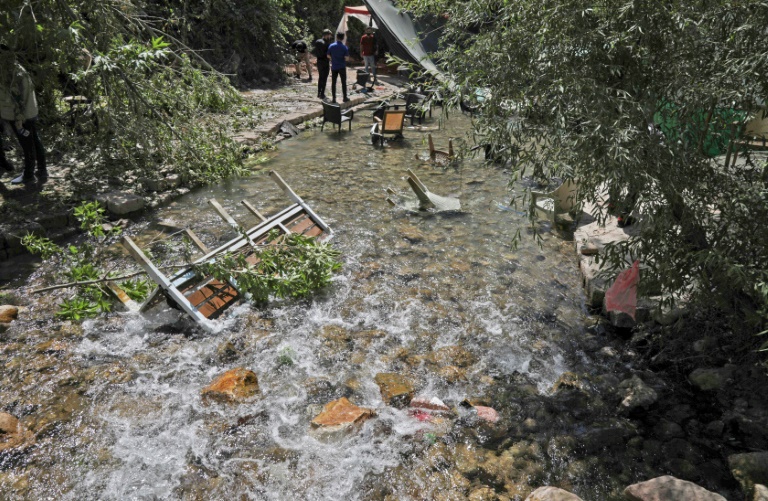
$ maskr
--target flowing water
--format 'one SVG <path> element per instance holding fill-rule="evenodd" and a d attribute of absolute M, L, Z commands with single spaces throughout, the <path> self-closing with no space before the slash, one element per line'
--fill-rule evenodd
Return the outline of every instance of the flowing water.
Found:
<path fill-rule="evenodd" d="M 500 210 L 496 202 L 509 201 L 509 172 L 469 158 L 445 169 L 414 159 L 426 150 L 426 133 L 406 130 L 406 141 L 381 148 L 371 146 L 362 124 L 349 132 L 310 131 L 282 144 L 265 167 L 276 170 L 335 231 L 333 243 L 342 253 L 343 268 L 328 288 L 303 301 L 274 302 L 264 309 L 240 304 L 219 321 L 216 333 L 198 330 L 168 307 L 145 317 L 122 315 L 86 322 L 84 336 L 73 345 L 66 363 L 79 379 L 55 432 L 44 433 L 33 458 L 0 478 L 0 486 L 23 481 L 25 497 L 37 499 L 371 499 L 460 499 L 483 483 L 514 499 L 513 489 L 501 481 L 463 470 L 454 456 L 443 465 L 435 464 L 436 447 L 471 450 L 477 463 L 518 443 L 528 444 L 530 464 L 545 456 L 537 470 L 516 463 L 524 486 L 561 481 L 570 458 L 555 449 L 540 451 L 532 437 L 547 432 L 533 425 L 530 438 L 521 426 L 527 410 L 504 401 L 502 387 L 523 388 L 528 398 L 544 399 L 561 374 L 585 363 L 573 340 L 582 334 L 586 314 L 572 245 L 546 230 L 540 243 L 526 237 L 528 221 L 515 212 Z M 157 232 L 153 220 L 171 220 L 191 226 L 210 247 L 231 235 L 206 203 L 214 196 L 245 225 L 257 223 L 238 203 L 245 198 L 265 213 L 273 213 L 289 203 L 263 170 L 251 177 L 196 190 L 160 210 L 134 228 L 144 243 Z M 454 417 L 438 424 L 419 421 L 405 411 L 384 405 L 373 377 L 380 372 L 397 372 L 413 378 L 419 395 L 438 397 L 457 409 Z M 387 205 L 385 187 L 392 187 L 406 197 L 412 196 L 403 175 L 410 166 L 435 194 L 460 197 L 464 212 L 457 214 L 414 213 Z M 343 396 L 378 413 L 356 432 L 326 439 L 310 432 L 310 421 L 325 403 Z M 233 367 L 245 367 L 257 373 L 262 397 L 239 405 L 203 404 L 199 391 L 219 374 Z M 479 396 L 500 411 L 505 426 L 519 426 L 516 437 L 499 446 L 488 427 L 477 421 L 459 402 Z M 447 146 L 448 137 L 463 137 L 470 125 L 468 117 L 452 116 L 434 135 L 437 146 Z M 571 484 L 589 499 L 589 489 L 571 475 Z M 49 385 L 52 393 L 68 385 L 60 380 Z M 518 230 L 525 236 L 517 249 L 512 244 Z M 36 385 L 29 378 L 16 396 Z"/>

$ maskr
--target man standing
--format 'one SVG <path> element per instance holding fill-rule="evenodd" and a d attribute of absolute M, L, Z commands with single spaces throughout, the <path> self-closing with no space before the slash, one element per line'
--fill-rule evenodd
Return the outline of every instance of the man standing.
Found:
<path fill-rule="evenodd" d="M 376 47 L 375 39 L 372 28 L 368 27 L 365 32 L 360 41 L 360 48 L 361 54 L 364 60 L 365 67 L 365 71 L 371 75 L 373 74 L 374 84 L 376 80 L 376 65 L 375 61 Z"/>
<path fill-rule="evenodd" d="M 11 58 L 0 66 L 0 119 L 4 120 L 11 124 L 13 130 L 23 150 L 24 158 L 24 171 L 22 175 L 12 180 L 12 184 L 26 184 L 35 181 L 35 166 L 37 166 L 37 180 L 41 183 L 47 182 L 48 176 L 46 165 L 45 151 L 36 128 L 38 113 L 36 97 L 32 81 L 28 73 Z M 11 166 L 4 162 L 3 167 L 7 169 Z"/>
<path fill-rule="evenodd" d="M 346 64 L 349 51 L 343 41 L 345 35 L 342 33 L 337 33 L 336 38 L 336 42 L 330 45 L 328 49 L 328 57 L 331 61 L 332 81 L 332 102 L 336 104 L 336 87 L 337 77 L 341 77 L 341 83 L 343 94 L 343 102 L 348 102 L 346 79 Z"/>
<path fill-rule="evenodd" d="M 291 45 L 295 52 L 296 60 L 296 78 L 301 79 L 301 64 L 303 61 L 306 65 L 310 83 L 312 80 L 310 53 L 309 55 L 307 44 L 302 40 L 296 40 Z"/>
<path fill-rule="evenodd" d="M 326 98 L 325 90 L 328 76 L 330 72 L 330 62 L 328 58 L 328 49 L 332 41 L 332 31 L 326 28 L 323 32 L 322 38 L 315 41 L 313 53 L 317 59 L 318 74 L 318 98 L 325 100 Z"/>

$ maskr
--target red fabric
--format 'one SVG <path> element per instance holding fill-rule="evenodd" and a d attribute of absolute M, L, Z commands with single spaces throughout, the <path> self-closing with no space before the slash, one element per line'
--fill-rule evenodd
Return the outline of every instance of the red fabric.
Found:
<path fill-rule="evenodd" d="M 605 297 L 605 304 L 607 312 L 614 311 L 623 312 L 635 319 L 637 300 L 637 286 L 640 277 L 639 266 L 639 261 L 636 260 L 630 268 L 621 272 L 617 277 L 614 283 L 607 291 Z"/>
<path fill-rule="evenodd" d="M 368 8 L 364 6 L 360 6 L 362 7 L 346 7 L 344 8 L 344 12 L 348 14 L 359 14 L 368 15 L 370 14 Z"/>
<path fill-rule="evenodd" d="M 360 44 L 361 56 L 370 56 L 374 55 L 375 37 L 372 35 L 368 35 L 366 34 L 361 37 Z"/>

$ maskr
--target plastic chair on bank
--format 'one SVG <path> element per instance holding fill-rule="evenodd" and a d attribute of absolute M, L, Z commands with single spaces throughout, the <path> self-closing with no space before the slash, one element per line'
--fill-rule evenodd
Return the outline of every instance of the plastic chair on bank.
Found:
<path fill-rule="evenodd" d="M 548 192 L 537 191 L 531 190 L 531 209 L 545 214 L 548 219 L 554 219 L 555 215 L 560 213 L 569 212 L 578 204 L 578 181 L 574 179 L 566 181 L 556 189 Z"/>

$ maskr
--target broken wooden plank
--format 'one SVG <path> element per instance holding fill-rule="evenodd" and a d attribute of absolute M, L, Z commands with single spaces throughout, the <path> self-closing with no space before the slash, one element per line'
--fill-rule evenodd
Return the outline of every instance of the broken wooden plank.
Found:
<path fill-rule="evenodd" d="M 244 207 L 257 217 L 263 222 L 267 221 L 267 218 L 251 204 L 248 201 L 244 200 L 241 203 Z"/>
<path fill-rule="evenodd" d="M 142 306 L 134 300 L 130 298 L 124 290 L 115 283 L 111 281 L 105 283 L 109 289 L 118 300 L 125 306 L 126 310 L 130 312 L 135 313 L 139 312 Z"/>
<path fill-rule="evenodd" d="M 187 228 L 184 231 L 193 244 L 204 254 L 210 252 L 208 248 L 197 236 L 192 230 Z"/>
<path fill-rule="evenodd" d="M 301 206 L 324 231 L 328 234 L 329 238 L 333 233 L 329 226 L 299 197 L 282 178 L 276 171 L 270 171 L 269 175 L 291 200 Z"/>

